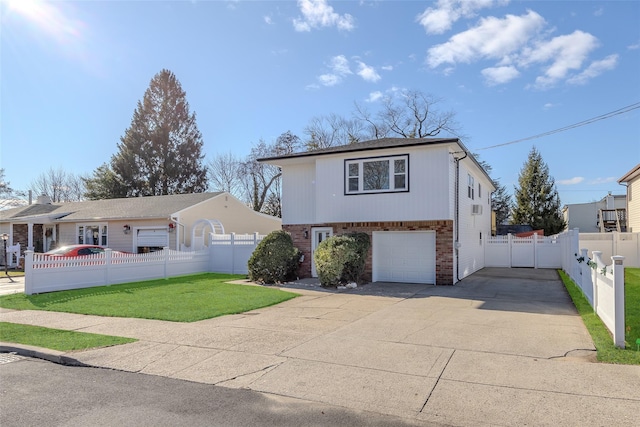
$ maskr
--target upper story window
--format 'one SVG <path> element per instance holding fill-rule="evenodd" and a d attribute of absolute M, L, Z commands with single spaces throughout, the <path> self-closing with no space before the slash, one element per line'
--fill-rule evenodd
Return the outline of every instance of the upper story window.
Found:
<path fill-rule="evenodd" d="M 480 182 L 478 185 L 478 198 L 480 199 L 482 196 L 482 190 Z"/>
<path fill-rule="evenodd" d="M 474 178 L 470 175 L 468 175 L 468 197 L 473 200 L 474 198 Z"/>
<path fill-rule="evenodd" d="M 345 194 L 353 194 L 408 191 L 408 167 L 409 155 L 395 156 L 345 160 Z"/>

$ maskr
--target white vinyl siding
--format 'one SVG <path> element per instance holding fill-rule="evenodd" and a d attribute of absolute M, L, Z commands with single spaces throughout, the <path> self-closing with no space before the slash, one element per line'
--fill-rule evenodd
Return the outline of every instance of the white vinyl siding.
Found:
<path fill-rule="evenodd" d="M 452 189 L 450 185 L 450 155 L 447 147 L 439 146 L 424 149 L 410 153 L 410 166 L 407 184 L 410 191 L 384 193 L 374 193 L 361 196 L 344 195 L 344 158 L 338 155 L 324 156 L 316 158 L 315 171 L 316 171 L 315 188 L 306 187 L 316 196 L 314 202 L 306 204 L 315 207 L 315 218 L 310 217 L 308 221 L 303 221 L 301 217 L 297 217 L 294 222 L 286 215 L 283 201 L 283 217 L 287 224 L 298 223 L 320 223 L 333 222 L 407 220 L 430 220 L 453 219 L 450 204 Z M 380 154 L 389 157 L 403 154 L 406 150 L 390 150 L 381 150 Z M 302 179 L 289 184 L 301 188 L 305 185 Z M 308 212 L 309 206 L 297 207 L 299 213 L 303 210 Z M 303 204 L 302 201 L 293 199 L 290 203 Z M 290 168 L 283 168 L 285 178 Z"/>
<path fill-rule="evenodd" d="M 472 162 L 461 161 L 460 165 L 461 189 L 459 197 L 459 223 L 457 228 L 459 233 L 458 239 L 460 246 L 458 253 L 458 274 L 457 281 L 484 267 L 484 246 L 486 236 L 491 236 L 491 211 L 490 200 L 485 197 L 478 197 L 470 198 L 470 186 L 464 187 L 465 180 L 468 184 L 482 186 L 486 189 L 492 188 L 491 183 Z M 477 214 L 472 214 L 474 205 L 479 205 L 476 209 Z"/>
<path fill-rule="evenodd" d="M 628 199 L 627 212 L 627 230 L 630 232 L 640 232 L 640 177 L 636 178 L 628 184 L 628 190 L 627 195 Z"/>

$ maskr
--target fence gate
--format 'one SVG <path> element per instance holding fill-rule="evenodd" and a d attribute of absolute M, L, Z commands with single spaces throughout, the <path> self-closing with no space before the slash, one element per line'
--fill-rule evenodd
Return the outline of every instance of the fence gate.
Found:
<path fill-rule="evenodd" d="M 534 235 L 527 237 L 517 237 L 510 235 L 505 236 L 495 236 L 488 238 L 485 247 L 485 267 L 492 267 L 548 268 L 560 268 L 562 265 L 562 255 L 561 246 L 555 235 L 547 237 Z"/>
<path fill-rule="evenodd" d="M 520 238 L 515 236 L 511 242 L 511 267 L 527 267 L 531 268 L 535 267 L 534 236 Z"/>

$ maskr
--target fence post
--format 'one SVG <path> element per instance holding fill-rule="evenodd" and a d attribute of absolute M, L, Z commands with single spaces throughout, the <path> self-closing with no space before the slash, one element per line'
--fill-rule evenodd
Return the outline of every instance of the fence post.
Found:
<path fill-rule="evenodd" d="M 164 256 L 164 278 L 166 279 L 168 278 L 168 274 L 169 254 L 169 247 L 167 246 L 163 248 Z"/>
<path fill-rule="evenodd" d="M 534 269 L 538 269 L 538 233 L 534 233 L 532 237 L 533 237 L 533 243 L 534 261 Z"/>
<path fill-rule="evenodd" d="M 26 250 L 24 253 L 25 263 L 24 267 L 25 275 L 25 295 L 31 295 L 33 294 L 32 290 L 33 286 L 33 263 L 34 251 L 30 250 Z"/>
<path fill-rule="evenodd" d="M 109 285 L 111 284 L 110 280 L 110 276 L 112 249 L 106 247 L 105 252 L 105 275 L 104 277 L 105 285 Z"/>
<path fill-rule="evenodd" d="M 510 269 L 513 265 L 512 257 L 513 237 L 511 233 L 508 233 L 508 238 L 509 256 L 509 267 Z"/>
<path fill-rule="evenodd" d="M 231 256 L 231 274 L 235 274 L 235 254 L 236 250 L 235 243 L 235 232 L 231 232 L 230 235 Z"/>
<path fill-rule="evenodd" d="M 591 268 L 592 281 L 593 291 L 593 308 L 595 313 L 597 314 L 597 308 L 599 303 L 598 292 L 597 293 L 598 287 L 598 268 L 596 264 L 596 268 Z M 601 260 L 602 251 L 592 251 L 593 258 L 593 262 L 599 263 L 597 262 Z"/>
<path fill-rule="evenodd" d="M 624 349 L 625 347 L 625 299 L 624 276 L 624 267 L 623 262 L 625 258 L 624 256 L 612 256 L 611 258 L 613 261 L 612 265 L 613 275 L 614 299 L 614 342 L 615 346 Z"/>

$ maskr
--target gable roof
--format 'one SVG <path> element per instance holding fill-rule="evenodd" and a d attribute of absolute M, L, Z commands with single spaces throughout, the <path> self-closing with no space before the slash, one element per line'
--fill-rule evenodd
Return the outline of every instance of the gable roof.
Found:
<path fill-rule="evenodd" d="M 383 138 L 372 140 L 314 150 L 258 159 L 258 161 L 268 161 L 281 159 L 320 156 L 325 155 L 341 153 L 357 152 L 390 148 L 406 147 L 452 143 L 460 145 L 463 150 L 467 151 L 458 138 Z"/>
<path fill-rule="evenodd" d="M 215 197 L 224 193 L 218 192 L 203 193 L 168 195 L 96 200 L 92 201 L 70 202 L 59 204 L 36 204 L 4 211 L 0 211 L 0 221 L 20 221 L 45 216 L 56 219 L 60 222 L 70 222 L 92 220 L 134 219 L 166 218 L 180 211 Z"/>

